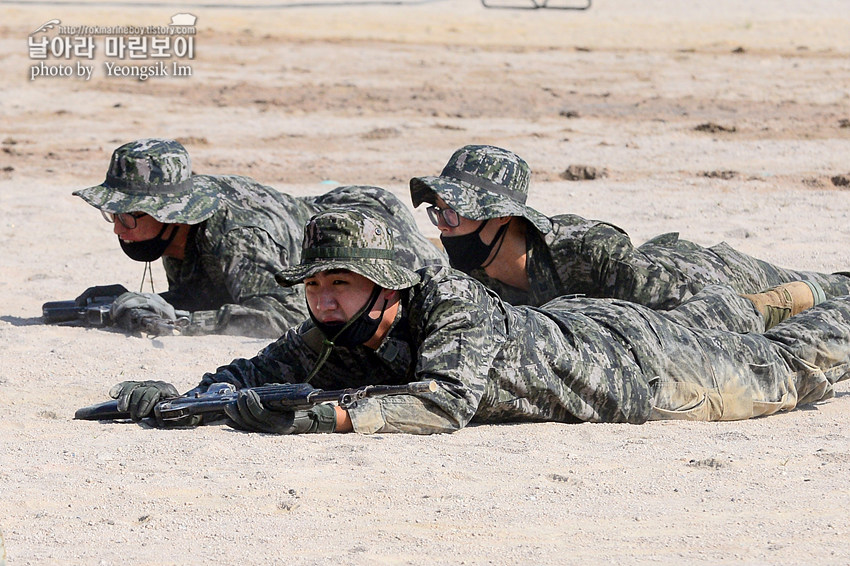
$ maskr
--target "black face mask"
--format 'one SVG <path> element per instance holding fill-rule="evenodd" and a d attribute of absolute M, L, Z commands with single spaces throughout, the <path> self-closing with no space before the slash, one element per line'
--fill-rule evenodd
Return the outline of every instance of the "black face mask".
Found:
<path fill-rule="evenodd" d="M 153 238 L 147 240 L 135 242 L 127 242 L 119 238 L 121 248 L 127 256 L 136 261 L 143 262 L 150 262 L 160 258 L 176 236 L 179 228 L 175 227 L 171 235 L 166 239 L 162 239 L 162 236 L 171 224 L 164 224 L 162 230 Z"/>
<path fill-rule="evenodd" d="M 333 345 L 345 347 L 353 347 L 364 343 L 374 336 L 382 320 L 387 304 L 387 300 L 385 300 L 380 316 L 376 319 L 369 318 L 369 314 L 376 302 L 383 288 L 376 284 L 373 292 L 364 307 L 347 322 L 341 322 L 323 323 L 314 316 L 312 310 L 308 308 L 311 319 L 315 325 Z"/>
<path fill-rule="evenodd" d="M 459 236 L 447 237 L 441 235 L 440 239 L 450 260 L 450 265 L 454 268 L 467 273 L 483 265 L 493 249 L 497 244 L 501 245 L 502 238 L 509 224 L 504 224 L 497 232 L 491 244 L 484 244 L 479 235 L 490 219 L 483 222 L 479 228 L 469 234 Z"/>

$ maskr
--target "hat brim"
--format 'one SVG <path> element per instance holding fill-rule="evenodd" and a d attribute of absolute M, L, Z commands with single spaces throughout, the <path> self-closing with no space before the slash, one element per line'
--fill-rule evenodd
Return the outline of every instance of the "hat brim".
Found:
<path fill-rule="evenodd" d="M 435 204 L 437 195 L 448 205 L 463 217 L 477 221 L 506 216 L 517 216 L 525 218 L 544 234 L 553 230 L 550 219 L 532 208 L 498 194 L 462 181 L 440 176 L 415 177 L 410 180 L 411 199 L 415 208 L 424 202 Z"/>
<path fill-rule="evenodd" d="M 415 272 L 397 264 L 393 260 L 357 258 L 359 259 L 343 259 L 321 260 L 284 269 L 275 274 L 275 279 L 280 285 L 288 287 L 302 282 L 306 279 L 324 271 L 339 270 L 349 270 L 366 278 L 383 288 L 396 290 L 408 288 L 418 284 L 421 280 L 420 276 Z"/>
<path fill-rule="evenodd" d="M 118 213 L 143 212 L 163 223 L 197 224 L 211 217 L 220 208 L 219 189 L 215 180 L 206 176 L 192 176 L 192 190 L 170 195 L 166 193 L 153 195 L 145 195 L 135 194 L 110 186 L 105 181 L 103 184 L 75 191 L 73 195 L 78 196 L 94 207 L 107 212 Z"/>

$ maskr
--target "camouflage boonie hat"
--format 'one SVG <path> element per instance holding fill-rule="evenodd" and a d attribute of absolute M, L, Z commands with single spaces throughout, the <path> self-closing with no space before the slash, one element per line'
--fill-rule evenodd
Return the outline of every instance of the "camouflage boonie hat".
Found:
<path fill-rule="evenodd" d="M 206 176 L 192 176 L 191 163 L 188 153 L 178 141 L 162 139 L 142 139 L 121 146 L 113 152 L 106 178 L 101 185 L 79 190 L 73 193 L 100 210 L 115 213 L 144 212 L 163 223 L 197 224 L 213 215 L 220 206 L 217 187 L 214 181 Z"/>
<path fill-rule="evenodd" d="M 434 205 L 437 195 L 462 216 L 474 220 L 482 220 L 505 216 L 520 216 L 526 218 L 542 233 L 551 232 L 551 222 L 546 216 L 525 205 L 527 200 L 530 176 L 529 166 L 524 160 L 512 152 L 498 147 L 485 145 L 467 145 L 456 151 L 447 163 L 440 176 L 418 177 L 410 180 L 411 197 L 414 207 L 418 207 L 423 201 Z"/>
<path fill-rule="evenodd" d="M 355 211 L 337 209 L 327 211 L 313 216 L 305 228 L 300 265 L 279 271 L 274 277 L 282 286 L 292 286 L 323 271 L 344 269 L 360 274 L 383 288 L 392 289 L 402 289 L 410 287 L 420 282 L 419 275 L 396 262 L 392 234 L 383 222 Z"/>

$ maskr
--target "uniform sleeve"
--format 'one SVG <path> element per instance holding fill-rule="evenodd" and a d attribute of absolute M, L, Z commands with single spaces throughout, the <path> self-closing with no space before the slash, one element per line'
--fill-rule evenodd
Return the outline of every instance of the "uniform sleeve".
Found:
<path fill-rule="evenodd" d="M 257 355 L 249 359 L 235 359 L 229 364 L 219 367 L 215 372 L 205 373 L 198 387 L 206 388 L 213 383 L 230 383 L 238 389 L 255 387 L 270 383 L 298 383 L 303 381 L 306 376 L 304 368 L 304 359 L 302 353 L 307 349 L 299 329 L 292 328 L 276 341 L 262 349 Z"/>
<path fill-rule="evenodd" d="M 254 228 L 240 228 L 227 233 L 214 251 L 215 265 L 205 265 L 204 269 L 219 269 L 230 297 L 235 301 L 212 311 L 196 311 L 192 313 L 189 333 L 199 334 L 216 333 L 266 337 L 280 336 L 286 329 L 296 326 L 308 318 L 306 303 L 300 287 L 284 288 L 275 281 L 274 274 L 288 264 L 288 254 L 262 230 Z"/>
<path fill-rule="evenodd" d="M 363 433 L 396 432 L 427 434 L 455 431 L 466 426 L 475 414 L 487 384 L 489 371 L 504 342 L 504 315 L 500 308 L 501 302 L 487 293 L 483 287 L 472 279 L 456 277 L 441 284 L 439 289 L 417 295 L 411 302 L 410 315 L 412 338 L 417 350 L 412 381 L 437 381 L 438 392 L 420 395 L 403 395 L 362 400 L 349 409 L 355 431 Z"/>

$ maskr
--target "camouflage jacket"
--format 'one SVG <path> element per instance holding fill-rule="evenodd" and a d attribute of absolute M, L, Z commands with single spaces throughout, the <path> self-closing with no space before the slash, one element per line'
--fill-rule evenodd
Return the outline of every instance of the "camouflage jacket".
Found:
<path fill-rule="evenodd" d="M 670 320 L 663 314 L 626 301 L 560 298 L 540 308 L 510 307 L 478 283 L 447 267 L 420 269 L 421 282 L 408 290 L 395 323 L 377 351 L 362 347 L 336 348 L 311 382 L 316 387 L 326 389 L 437 380 L 438 392 L 364 399 L 350 407 L 349 413 L 357 433 L 400 432 L 423 434 L 454 431 L 469 424 L 517 421 L 600 422 L 640 423 L 650 419 L 730 420 L 768 414 L 831 396 L 833 381 L 846 378 L 850 361 L 850 298 L 811 309 L 763 335 L 690 328 Z M 316 329 L 309 321 L 291 330 L 252 359 L 238 359 L 204 376 L 199 387 L 222 381 L 245 387 L 281 382 L 303 382 L 317 361 Z M 743 305 L 745 301 L 729 288 L 704 299 Z M 833 346 L 828 353 L 809 346 L 826 339 Z"/>
<path fill-rule="evenodd" d="M 623 299 L 657 309 L 671 309 L 710 284 L 726 284 L 741 293 L 755 293 L 786 282 L 807 279 L 819 282 L 829 298 L 850 294 L 850 276 L 797 271 L 781 268 L 739 252 L 724 243 L 707 248 L 679 238 L 677 233 L 663 234 L 635 248 L 627 233 L 614 225 L 573 215 L 560 215 L 552 218 L 552 230 L 545 235 L 529 225 L 527 229 L 527 254 L 526 267 L 530 288 L 527 292 L 504 284 L 488 276 L 483 269 L 474 270 L 471 275 L 499 294 L 509 304 L 538 306 L 557 297 L 567 295 Z"/>
<path fill-rule="evenodd" d="M 222 333 L 277 338 L 287 329 L 306 319 L 308 315 L 302 287 L 283 288 L 275 281 L 274 274 L 283 268 L 300 263 L 303 227 L 315 213 L 328 208 L 344 206 L 381 216 L 395 231 L 398 260 L 412 268 L 447 262 L 443 253 L 439 251 L 419 232 L 409 211 L 394 194 L 376 187 L 341 187 L 318 197 L 293 197 L 242 176 L 207 176 L 218 184 L 222 206 L 212 217 L 191 229 L 184 259 L 162 258 L 170 289 L 161 295 L 176 308 L 192 312 L 189 333 Z"/>

